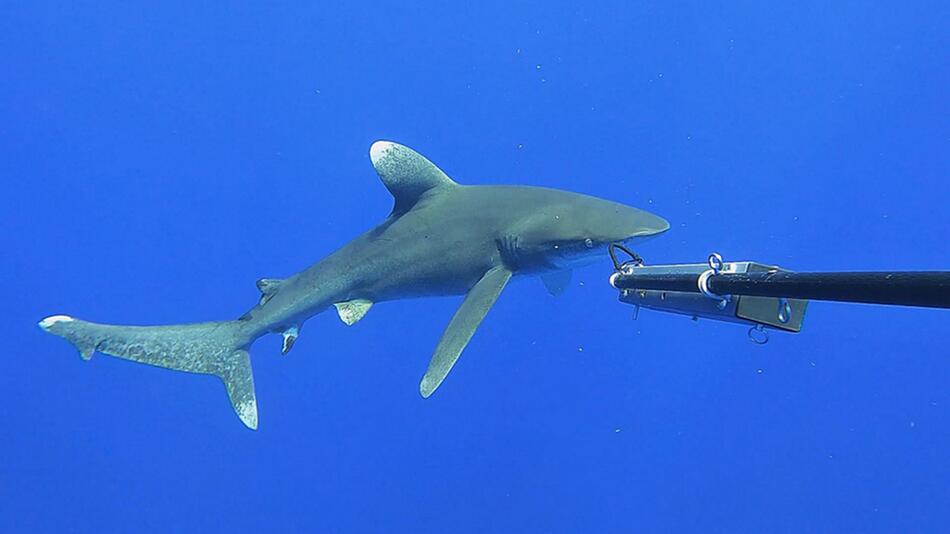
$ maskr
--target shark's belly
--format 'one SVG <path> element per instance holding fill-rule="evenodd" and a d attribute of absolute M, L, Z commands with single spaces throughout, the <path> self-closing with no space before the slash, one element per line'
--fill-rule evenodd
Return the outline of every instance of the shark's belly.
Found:
<path fill-rule="evenodd" d="M 431 296 L 458 295 L 467 293 L 490 267 L 489 262 L 443 257 L 417 257 L 404 261 L 393 263 L 377 270 L 375 276 L 365 278 L 356 290 L 373 302 Z"/>
<path fill-rule="evenodd" d="M 491 245 L 469 241 L 466 245 L 445 246 L 422 239 L 415 238 L 384 244 L 385 252 L 377 250 L 375 254 L 363 259 L 359 274 L 354 281 L 352 290 L 361 297 L 375 302 L 430 296 L 459 295 L 467 293 L 475 284 L 497 261 L 497 254 Z"/>

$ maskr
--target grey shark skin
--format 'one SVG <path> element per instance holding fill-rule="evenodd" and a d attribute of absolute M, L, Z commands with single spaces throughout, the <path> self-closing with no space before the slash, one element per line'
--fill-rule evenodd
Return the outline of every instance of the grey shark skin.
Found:
<path fill-rule="evenodd" d="M 361 319 L 374 303 L 407 298 L 443 295 L 466 295 L 439 342 L 419 388 L 426 398 L 440 385 L 512 275 L 540 275 L 551 293 L 558 294 L 568 282 L 571 268 L 601 257 L 608 244 L 646 238 L 666 231 L 670 226 L 664 219 L 641 210 L 591 196 L 538 187 L 514 186 L 467 186 L 457 184 L 426 158 L 403 145 L 379 140 L 370 147 L 370 157 L 379 176 L 396 201 L 392 212 L 384 222 L 305 270 L 284 279 L 260 279 L 257 284 L 262 294 L 259 303 L 237 320 L 164 326 L 124 326 L 97 324 L 62 315 L 47 317 L 38 326 L 71 342 L 87 360 L 94 352 L 181 371 L 216 375 L 223 380 L 234 410 L 247 428 L 258 428 L 257 406 L 248 351 L 254 341 L 270 332 L 283 335 L 283 353 L 289 352 L 306 319 L 335 305 L 341 320 L 350 325 Z"/>

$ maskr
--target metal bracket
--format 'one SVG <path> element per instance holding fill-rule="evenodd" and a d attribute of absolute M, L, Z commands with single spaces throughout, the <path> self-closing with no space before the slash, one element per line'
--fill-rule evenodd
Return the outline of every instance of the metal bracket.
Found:
<path fill-rule="evenodd" d="M 620 300 L 639 307 L 689 316 L 693 318 L 704 318 L 748 325 L 761 334 L 765 328 L 798 333 L 801 329 L 808 300 L 736 295 L 716 295 L 706 284 L 710 276 L 717 274 L 764 272 L 774 272 L 782 270 L 775 266 L 746 261 L 734 262 L 724 262 L 719 254 L 711 254 L 706 264 L 634 265 L 625 265 L 622 274 L 627 280 L 632 280 L 632 289 L 621 289 Z M 677 275 L 693 274 L 698 276 L 698 292 L 640 289 L 636 287 L 637 275 Z M 619 274 L 615 273 L 611 278 L 611 284 L 616 286 L 615 282 Z"/>

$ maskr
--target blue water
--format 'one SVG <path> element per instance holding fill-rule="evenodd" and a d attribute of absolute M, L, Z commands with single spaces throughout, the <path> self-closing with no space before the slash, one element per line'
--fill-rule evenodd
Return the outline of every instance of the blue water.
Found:
<path fill-rule="evenodd" d="M 234 416 L 219 381 L 98 356 L 84 363 L 67 344 L 34 326 L 44 316 L 58 312 L 103 322 L 152 324 L 235 318 L 257 301 L 256 278 L 286 276 L 307 266 L 386 217 L 392 202 L 367 159 L 370 142 L 385 137 L 414 147 L 466 184 L 522 183 L 584 192 L 649 209 L 671 220 L 672 230 L 639 249 L 650 263 L 702 261 L 710 251 L 802 270 L 950 268 L 949 10 L 945 2 L 901 2 L 702 2 L 354 4 L 345 8 L 234 2 L 205 8 L 188 3 L 7 3 L 0 18 L 0 151 L 4 353 L 0 364 L 0 530 L 10 532 L 280 531 L 345 532 L 943 532 L 950 530 L 950 315 L 942 311 L 812 303 L 801 335 L 774 334 L 765 347 L 750 344 L 742 327 L 645 312 L 635 321 L 607 284 L 609 260 L 579 271 L 566 295 L 554 299 L 532 278 L 508 287 L 442 388 L 426 401 L 417 384 L 458 297 L 385 303 L 349 329 L 329 313 L 311 319 L 290 356 L 279 356 L 279 338 L 267 337 L 252 349 L 262 425 L 251 433 Z"/>

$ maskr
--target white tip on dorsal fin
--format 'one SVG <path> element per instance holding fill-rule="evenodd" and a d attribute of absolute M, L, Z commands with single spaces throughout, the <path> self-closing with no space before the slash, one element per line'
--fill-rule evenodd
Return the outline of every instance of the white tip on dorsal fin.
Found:
<path fill-rule="evenodd" d="M 354 324 L 363 318 L 373 304 L 371 301 L 363 299 L 358 299 L 334 304 L 337 309 L 340 319 L 349 326 Z"/>
<path fill-rule="evenodd" d="M 395 198 L 394 213 L 404 213 L 412 207 L 424 193 L 436 188 L 457 185 L 446 174 L 424 156 L 405 146 L 388 141 L 377 141 L 370 147 L 370 158 L 381 180 Z"/>

